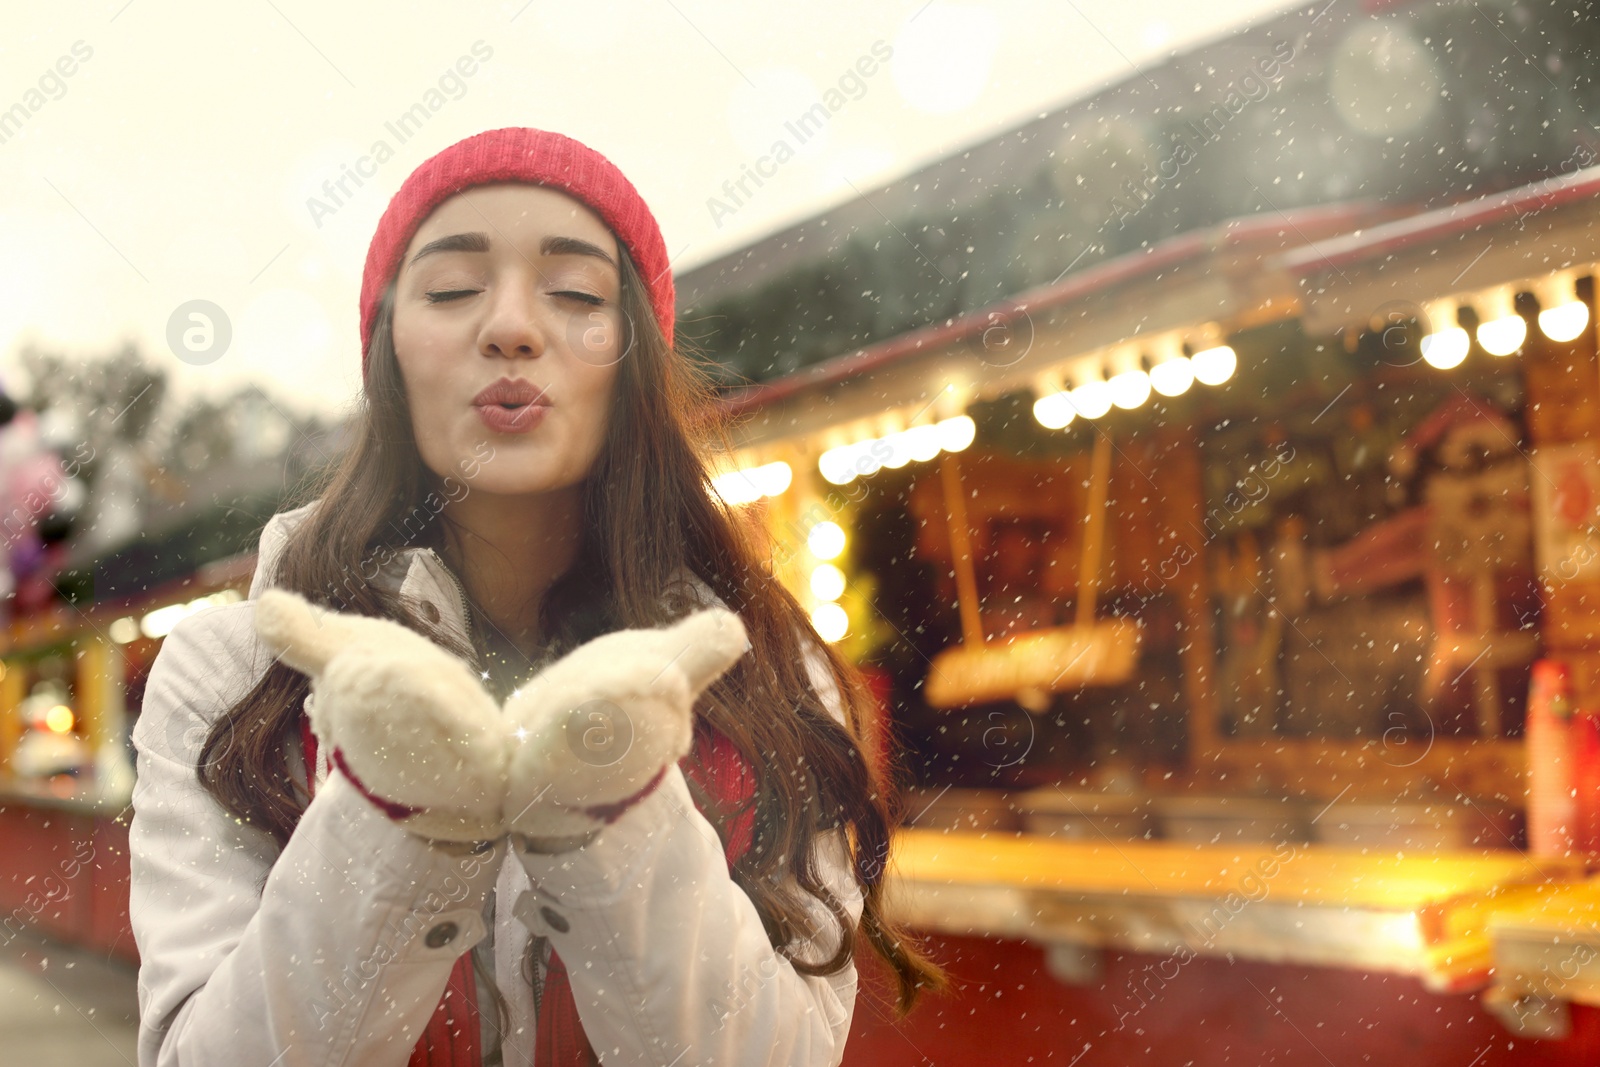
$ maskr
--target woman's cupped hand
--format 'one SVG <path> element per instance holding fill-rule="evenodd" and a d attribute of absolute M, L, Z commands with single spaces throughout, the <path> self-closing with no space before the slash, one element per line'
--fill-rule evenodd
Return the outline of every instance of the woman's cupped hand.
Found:
<path fill-rule="evenodd" d="M 306 707 L 314 732 L 345 776 L 402 827 L 427 838 L 451 841 L 491 841 L 511 831 L 537 840 L 582 841 L 651 791 L 693 744 L 693 701 L 751 647 L 738 615 L 721 607 L 698 611 L 663 629 L 625 629 L 591 640 L 550 665 L 498 704 L 468 664 L 415 631 L 391 620 L 334 612 L 283 589 L 262 592 L 256 610 L 256 632 L 277 656 L 312 680 Z"/>

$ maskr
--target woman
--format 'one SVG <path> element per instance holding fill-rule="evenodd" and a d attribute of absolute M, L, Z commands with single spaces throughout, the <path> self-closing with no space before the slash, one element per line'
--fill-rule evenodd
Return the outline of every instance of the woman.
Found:
<path fill-rule="evenodd" d="M 562 135 L 513 127 L 473 136 L 422 164 L 391 201 L 369 250 L 362 289 L 364 399 L 348 450 L 304 504 L 273 517 L 264 531 L 249 600 L 192 615 L 173 628 L 152 668 L 138 725 L 131 914 L 142 962 L 140 1064 L 455 1064 L 838 1063 L 855 1003 L 857 953 L 865 941 L 890 964 L 902 1014 L 945 979 L 882 914 L 879 893 L 894 809 L 858 743 L 867 693 L 846 661 L 816 638 L 797 602 L 769 575 L 736 519 L 709 494 L 703 450 L 716 427 L 706 376 L 673 348 L 673 283 L 655 219 L 626 178 L 601 155 Z M 584 841 L 444 841 L 407 832 L 392 809 L 317 752 L 304 712 L 308 677 L 272 657 L 255 632 L 256 598 L 271 585 L 346 614 L 392 619 L 470 661 L 497 702 L 542 667 L 602 633 L 660 627 L 709 602 L 737 611 L 751 647 L 697 702 L 694 751 Z"/>

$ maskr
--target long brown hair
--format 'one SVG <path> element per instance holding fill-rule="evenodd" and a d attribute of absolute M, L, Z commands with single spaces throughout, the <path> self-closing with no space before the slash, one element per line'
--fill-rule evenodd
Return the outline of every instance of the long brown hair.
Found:
<path fill-rule="evenodd" d="M 697 716 L 726 735 L 757 772 L 753 838 L 730 874 L 753 902 L 772 944 L 804 975 L 835 975 L 853 960 L 859 943 L 842 905 L 820 881 L 810 850 L 818 832 L 847 826 L 855 875 L 865 900 L 859 929 L 893 973 L 899 1015 L 910 1012 L 922 991 L 947 989 L 949 979 L 884 912 L 882 898 L 890 837 L 904 813 L 891 776 L 879 773 L 860 745 L 871 697 L 857 669 L 817 635 L 801 605 L 764 564 L 758 531 L 709 491 L 706 455 L 730 441 L 705 364 L 666 343 L 635 267 L 619 240 L 623 353 L 603 448 L 584 485 L 585 536 L 578 561 L 548 590 L 539 612 L 554 655 L 615 629 L 662 626 L 694 607 L 672 579 L 692 572 L 743 619 L 753 647 L 697 701 Z M 392 339 L 394 287 L 391 282 L 376 316 L 364 399 L 352 420 L 352 442 L 336 463 L 292 495 L 289 504 L 321 500 L 288 535 L 273 582 L 336 610 L 395 619 L 476 663 L 476 654 L 374 581 L 373 563 L 412 543 L 437 547 L 448 507 L 438 507 L 441 480 L 421 462 Z M 288 762 L 309 682 L 305 675 L 275 660 L 252 690 L 218 720 L 205 742 L 198 767 L 201 783 L 229 813 L 285 844 L 308 801 Z M 842 932 L 837 952 L 822 962 L 793 958 L 783 946 L 814 934 L 786 877 L 829 907 Z M 832 718 L 806 674 L 802 641 L 815 644 L 836 684 L 849 728 Z M 723 811 L 690 780 L 695 799 L 725 843 L 736 811 Z"/>

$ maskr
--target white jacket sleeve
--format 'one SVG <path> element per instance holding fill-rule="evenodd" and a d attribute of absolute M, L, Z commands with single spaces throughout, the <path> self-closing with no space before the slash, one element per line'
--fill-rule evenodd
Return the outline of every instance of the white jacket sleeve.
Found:
<path fill-rule="evenodd" d="M 533 933 L 548 937 L 566 965 L 583 1028 L 601 1061 L 611 1065 L 834 1065 L 840 1063 L 856 1000 L 857 972 L 854 962 L 830 977 L 804 976 L 772 948 L 752 900 L 731 878 L 716 830 L 694 805 L 681 769 L 673 764 L 658 788 L 577 850 L 549 855 L 515 850 L 534 887 L 518 899 L 514 913 Z M 856 925 L 864 899 L 853 874 L 842 830 L 820 834 L 813 852 L 819 874 Z M 837 921 L 823 903 L 804 893 L 816 936 L 797 951 L 804 961 L 823 962 L 839 944 Z M 831 685 L 818 686 L 836 718 L 844 718 Z"/>
<path fill-rule="evenodd" d="M 140 1067 L 250 1063 L 290 1065 L 404 1065 L 441 996 L 455 959 L 487 934 L 480 914 L 505 852 L 504 841 L 478 854 L 453 855 L 397 827 L 336 771 L 322 784 L 281 854 L 270 835 L 237 822 L 197 783 L 195 766 L 211 723 L 256 682 L 271 660 L 253 632 L 254 603 L 208 609 L 176 624 L 153 663 L 133 740 L 138 757 L 130 838 L 130 917 L 140 955 L 138 1056 Z"/>

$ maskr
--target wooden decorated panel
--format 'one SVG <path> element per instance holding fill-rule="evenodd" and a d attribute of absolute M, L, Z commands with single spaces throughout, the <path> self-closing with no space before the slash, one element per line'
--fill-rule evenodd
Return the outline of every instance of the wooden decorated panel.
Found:
<path fill-rule="evenodd" d="M 1544 635 L 1552 655 L 1574 650 L 1600 649 L 1600 581 L 1575 580 L 1546 582 L 1544 586 L 1545 602 Z"/>

